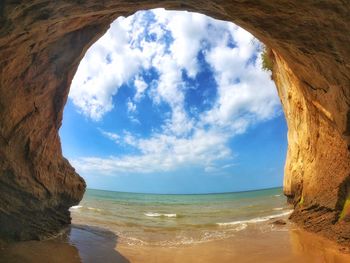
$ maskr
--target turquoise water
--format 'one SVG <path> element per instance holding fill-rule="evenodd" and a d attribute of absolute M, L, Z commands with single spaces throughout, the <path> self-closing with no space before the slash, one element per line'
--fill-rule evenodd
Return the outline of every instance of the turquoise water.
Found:
<path fill-rule="evenodd" d="M 202 242 L 230 237 L 242 231 L 246 231 L 253 228 L 258 228 L 262 231 L 272 231 L 271 221 L 290 214 L 292 208 L 287 204 L 281 188 L 273 188 L 264 190 L 234 193 L 191 195 L 170 195 L 148 194 L 116 192 L 88 189 L 80 204 L 70 209 L 74 223 L 100 227 L 115 232 L 123 242 L 140 245 L 144 244 L 151 245 L 172 245 Z"/>

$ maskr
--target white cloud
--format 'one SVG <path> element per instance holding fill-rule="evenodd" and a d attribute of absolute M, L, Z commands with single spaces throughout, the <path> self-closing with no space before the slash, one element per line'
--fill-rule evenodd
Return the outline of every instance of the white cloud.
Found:
<path fill-rule="evenodd" d="M 202 166 L 205 171 L 212 172 L 228 168 L 230 164 L 215 165 L 219 161 L 231 161 L 233 153 L 227 143 L 235 135 L 243 133 L 253 124 L 275 117 L 280 111 L 280 105 L 274 84 L 267 73 L 261 69 L 261 60 L 258 53 L 259 45 L 252 35 L 231 23 L 220 21 L 198 14 L 183 12 L 171 12 L 160 9 L 153 11 L 158 22 L 149 25 L 148 32 L 154 34 L 156 41 L 147 41 L 143 38 L 145 26 L 144 16 L 140 12 L 133 17 L 117 19 L 111 26 L 110 30 L 89 50 L 80 65 L 72 84 L 70 97 L 83 114 L 95 120 L 99 120 L 114 107 L 112 98 L 116 95 L 120 86 L 126 83 L 134 83 L 135 95 L 126 102 L 130 119 L 139 122 L 133 115 L 137 110 L 137 104 L 147 95 L 155 104 L 166 103 L 171 109 L 170 115 L 158 130 L 146 138 L 140 138 L 126 131 L 121 135 L 101 130 L 103 135 L 117 143 L 133 147 L 140 153 L 118 157 L 112 156 L 108 158 L 84 157 L 71 161 L 79 172 L 97 172 L 109 174 L 168 171 L 187 166 Z M 200 71 L 198 56 L 200 50 L 204 50 L 204 59 L 212 69 L 217 86 L 217 97 L 209 110 L 196 113 L 197 118 L 191 117 L 185 109 L 185 99 L 188 88 L 183 76 L 184 70 L 190 78 L 194 79 Z M 158 78 L 147 84 L 139 71 L 152 68 L 156 70 Z M 164 39 L 170 31 L 173 40 L 170 44 Z"/>
<path fill-rule="evenodd" d="M 103 135 L 107 138 L 113 141 L 117 144 L 121 143 L 120 142 L 120 136 L 117 134 L 109 132 L 104 131 L 101 129 L 99 129 L 102 134 Z"/>
<path fill-rule="evenodd" d="M 136 111 L 136 104 L 134 103 L 130 100 L 128 100 L 127 103 L 127 109 L 129 113 L 135 113 Z"/>
<path fill-rule="evenodd" d="M 132 19 L 120 17 L 112 23 L 110 28 L 104 36 L 102 37 L 88 50 L 80 64 L 71 85 L 69 97 L 83 114 L 95 120 L 99 120 L 114 107 L 112 98 L 117 92 L 120 86 L 131 78 L 142 68 L 148 68 L 150 57 L 145 56 L 140 49 L 130 47 L 130 44 L 134 39 L 136 32 L 130 33 L 132 26 Z"/>
<path fill-rule="evenodd" d="M 143 154 L 120 157 L 99 158 L 97 157 L 84 157 L 72 161 L 73 165 L 81 172 L 93 172 L 111 175 L 115 175 L 119 173 L 136 173 L 159 172 L 168 171 L 191 165 L 202 166 L 200 165 L 210 166 L 214 161 L 226 158 L 230 158 L 232 154 L 231 150 L 225 145 L 226 135 L 199 130 L 190 138 L 179 138 L 175 136 L 160 134 L 156 134 L 150 139 L 137 138 L 127 133 L 124 138 L 124 143 L 133 146 Z"/>
<path fill-rule="evenodd" d="M 136 88 L 136 93 L 134 97 L 134 100 L 137 101 L 141 100 L 144 95 L 144 93 L 148 86 L 147 84 L 141 76 L 137 76 L 134 81 L 134 84 Z"/>
<path fill-rule="evenodd" d="M 185 69 L 190 77 L 195 77 L 199 70 L 199 67 L 197 59 L 197 55 L 201 47 L 201 42 L 205 37 L 207 32 L 207 28 L 209 20 L 206 16 L 200 14 L 184 12 L 174 11 L 171 16 L 166 18 L 162 17 L 167 29 L 170 30 L 174 40 L 170 48 L 172 55 L 172 57 L 178 66 Z M 160 11 L 155 14 L 165 13 Z"/>

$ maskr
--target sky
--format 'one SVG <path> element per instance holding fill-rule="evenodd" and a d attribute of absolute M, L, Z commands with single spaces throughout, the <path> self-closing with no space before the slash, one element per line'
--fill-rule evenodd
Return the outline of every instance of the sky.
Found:
<path fill-rule="evenodd" d="M 204 193 L 241 191 L 281 186 L 287 145 L 285 120 L 276 89 L 269 72 L 262 70 L 261 59 L 262 44 L 249 33 L 232 23 L 216 20 L 200 14 L 181 11 L 167 11 L 162 8 L 148 11 L 140 11 L 129 17 L 120 17 L 111 24 L 110 28 L 87 52 L 81 62 L 72 83 L 60 132 L 63 154 L 86 181 L 88 188 L 132 192 L 155 193 Z"/>

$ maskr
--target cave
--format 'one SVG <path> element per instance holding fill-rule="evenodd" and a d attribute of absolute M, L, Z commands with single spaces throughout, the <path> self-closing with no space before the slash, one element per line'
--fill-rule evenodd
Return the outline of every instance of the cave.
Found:
<path fill-rule="evenodd" d="M 0 225 L 0 238 L 6 240 L 20 240 L 43 239 L 56 234 L 70 223 L 69 207 L 78 204 L 85 192 L 85 182 L 63 156 L 58 131 L 62 123 L 63 109 L 67 99 L 70 85 L 80 61 L 89 47 L 105 33 L 112 21 L 121 16 L 129 16 L 137 11 L 161 7 L 173 10 L 184 10 L 197 12 L 219 19 L 233 22 L 251 33 L 269 48 L 269 55 L 273 63 L 272 76 L 276 84 L 288 125 L 288 149 L 284 180 L 284 193 L 296 209 L 290 218 L 305 228 L 341 242 L 350 241 L 349 209 L 347 200 L 350 196 L 350 72 L 349 68 L 350 36 L 347 32 L 350 27 L 349 8 L 345 1 L 335 0 L 294 2 L 290 1 L 271 2 L 267 0 L 253 1 L 117 1 L 37 1 L 3 1 L 0 5 L 0 148 Z"/>

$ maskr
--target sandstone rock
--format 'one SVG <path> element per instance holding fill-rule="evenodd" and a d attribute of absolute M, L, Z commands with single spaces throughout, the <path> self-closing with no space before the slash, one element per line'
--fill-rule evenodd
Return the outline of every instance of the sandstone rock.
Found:
<path fill-rule="evenodd" d="M 280 219 L 273 221 L 272 224 L 275 225 L 285 225 L 288 223 L 286 221 L 282 219 Z"/>
<path fill-rule="evenodd" d="M 350 157 L 349 153 L 350 135 L 350 20 L 349 3 L 340 0 L 306 1 L 235 0 L 227 1 L 116 1 L 112 0 L 94 1 L 5 0 L 0 3 L 0 209 L 0 236 L 5 239 L 37 239 L 56 233 L 70 222 L 69 207 L 80 202 L 86 185 L 62 155 L 58 132 L 71 81 L 81 59 L 88 47 L 106 31 L 110 23 L 119 16 L 131 15 L 134 11 L 159 7 L 200 12 L 220 19 L 232 21 L 248 30 L 272 49 L 274 56 L 273 77 L 277 84 L 289 128 L 288 136 L 289 146 L 285 171 L 284 190 L 290 201 L 297 207 L 292 218 L 306 227 L 317 226 L 313 230 L 344 240 L 350 235 L 348 223 L 339 223 L 338 218 L 350 193 Z M 317 215 L 322 215 L 321 220 L 317 219 Z"/>

